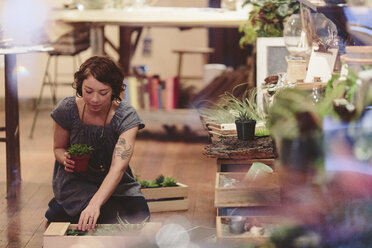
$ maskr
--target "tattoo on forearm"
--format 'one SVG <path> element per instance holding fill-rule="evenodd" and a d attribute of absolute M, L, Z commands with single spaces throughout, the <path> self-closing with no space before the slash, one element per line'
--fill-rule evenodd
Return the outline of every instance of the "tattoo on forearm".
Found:
<path fill-rule="evenodd" d="M 131 154 L 132 150 L 132 146 L 127 147 L 126 140 L 123 138 L 119 138 L 119 139 L 115 148 L 115 156 L 119 157 L 123 160 L 128 159 Z"/>
<path fill-rule="evenodd" d="M 123 138 L 119 138 L 118 143 L 117 141 L 118 145 L 125 146 L 126 144 L 126 140 Z"/>

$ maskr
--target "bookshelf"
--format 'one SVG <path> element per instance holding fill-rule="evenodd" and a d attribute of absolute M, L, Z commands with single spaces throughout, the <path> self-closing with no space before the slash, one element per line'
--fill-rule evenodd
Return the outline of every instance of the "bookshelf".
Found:
<path fill-rule="evenodd" d="M 175 128 L 178 133 L 184 133 L 185 125 L 191 133 L 194 135 L 199 137 L 204 136 L 208 136 L 208 134 L 203 127 L 200 120 L 199 113 L 194 109 L 186 109 L 162 110 L 146 110 L 140 109 L 136 111 L 144 122 L 146 126 L 145 130 L 156 133 L 163 132 L 165 131 L 164 125 Z"/>

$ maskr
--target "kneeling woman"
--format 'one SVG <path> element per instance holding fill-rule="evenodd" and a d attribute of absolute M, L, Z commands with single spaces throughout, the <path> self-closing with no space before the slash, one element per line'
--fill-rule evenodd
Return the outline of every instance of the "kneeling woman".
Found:
<path fill-rule="evenodd" d="M 53 176 L 53 189 L 55 197 L 49 203 L 49 208 L 45 215 L 49 222 L 65 221 L 78 224 L 78 230 L 92 230 L 97 223 L 117 223 L 117 214 L 132 223 L 143 221 L 149 214 L 148 206 L 141 192 L 139 183 L 135 181 L 129 163 L 133 152 L 137 131 L 145 126 L 134 109 L 125 100 L 121 101 L 120 95 L 124 91 L 123 74 L 117 65 L 110 58 L 101 56 L 93 56 L 83 63 L 75 74 L 73 87 L 76 91 L 76 96 L 67 97 L 61 101 L 51 114 L 54 121 L 54 146 L 55 162 Z M 74 172 L 75 163 L 66 152 L 69 145 L 81 143 L 93 146 L 94 151 L 89 161 L 89 169 L 85 172 Z"/>

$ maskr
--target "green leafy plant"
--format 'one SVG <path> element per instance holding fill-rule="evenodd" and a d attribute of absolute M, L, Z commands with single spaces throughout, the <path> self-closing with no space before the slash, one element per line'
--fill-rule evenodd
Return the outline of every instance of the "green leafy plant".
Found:
<path fill-rule="evenodd" d="M 171 177 L 166 177 L 162 183 L 161 185 L 164 187 L 172 187 L 177 186 L 177 180 Z"/>
<path fill-rule="evenodd" d="M 344 87 L 345 93 L 345 99 L 349 102 L 351 103 L 357 89 L 357 82 L 358 76 L 354 71 L 350 70 L 348 70 L 348 75 L 346 75 L 345 79 L 341 81 L 337 84 L 337 87 Z M 328 82 L 326 88 L 326 96 L 330 94 L 334 86 L 333 86 L 335 81 L 339 81 L 341 78 L 341 74 L 337 74 L 332 76 L 332 77 Z"/>
<path fill-rule="evenodd" d="M 230 111 L 235 117 L 236 120 L 239 116 L 244 117 L 247 119 L 252 119 L 258 121 L 262 121 L 266 119 L 265 113 L 261 111 L 256 103 L 256 88 L 251 89 L 245 91 L 241 99 L 234 95 L 234 90 L 238 87 L 245 85 L 243 84 L 234 87 L 232 92 L 226 92 L 220 96 L 220 99 L 219 103 L 222 109 L 226 109 Z"/>
<path fill-rule="evenodd" d="M 272 0 L 246 0 L 243 5 L 252 4 L 253 7 L 249 14 L 248 20 L 240 25 L 239 32 L 244 34 L 239 41 L 239 45 L 243 47 L 247 45 L 252 44 L 256 41 L 257 37 L 279 37 L 283 36 L 283 31 L 285 19 L 294 13 L 298 12 L 299 8 L 298 2 L 294 0 L 280 0 L 276 1 Z"/>
<path fill-rule="evenodd" d="M 117 218 L 118 224 L 97 224 L 95 228 L 95 229 L 88 231 L 83 231 L 75 229 L 69 229 L 66 231 L 66 235 L 69 236 L 107 236 L 124 235 L 130 233 L 128 234 L 139 232 L 145 225 L 149 218 L 149 216 L 147 216 L 144 220 L 139 223 L 131 223 L 127 220 L 126 219 L 122 220 L 118 212 L 117 213 Z"/>
<path fill-rule="evenodd" d="M 244 122 L 252 120 L 247 112 L 241 112 L 237 115 L 239 116 L 235 119 L 240 122 Z"/>
<path fill-rule="evenodd" d="M 256 103 L 256 88 L 248 89 L 244 90 L 241 98 L 234 95 L 234 91 L 238 89 L 238 87 L 244 87 L 248 85 L 244 83 L 236 86 L 232 89 L 232 92 L 226 92 L 219 96 L 218 102 L 211 104 L 212 107 L 200 109 L 198 110 L 201 115 L 207 116 L 210 121 L 217 124 L 230 123 L 234 123 L 238 119 L 253 120 L 257 120 L 256 131 L 256 135 L 260 136 L 269 135 L 270 133 L 266 126 L 267 116 L 259 107 Z"/>
<path fill-rule="evenodd" d="M 161 174 L 154 180 L 140 180 L 140 179 L 139 175 L 136 175 L 135 178 L 136 181 L 139 182 L 142 188 L 147 188 L 166 187 L 172 187 L 177 186 L 177 180 L 171 177 L 166 177 L 166 178 Z"/>
<path fill-rule="evenodd" d="M 139 182 L 142 188 L 148 188 L 150 184 L 150 182 L 146 180 L 143 180 L 139 181 Z"/>
<path fill-rule="evenodd" d="M 197 110 L 201 116 L 202 115 L 208 119 L 208 121 L 218 124 L 231 123 L 235 122 L 236 117 L 231 111 L 222 107 L 221 107 L 217 104 L 213 103 L 214 107 L 205 107 L 197 109 Z"/>
<path fill-rule="evenodd" d="M 83 156 L 92 154 L 93 150 L 94 150 L 93 147 L 86 144 L 72 144 L 67 150 L 68 154 L 72 156 Z"/>
<path fill-rule="evenodd" d="M 149 183 L 147 187 L 152 188 L 160 187 L 159 186 L 159 184 L 157 184 L 156 180 L 153 180 L 149 181 Z"/>
<path fill-rule="evenodd" d="M 163 175 L 162 174 L 160 175 L 155 179 L 156 183 L 156 184 L 161 185 L 163 183 L 164 179 L 165 179 Z"/>
<path fill-rule="evenodd" d="M 358 86 L 359 77 L 353 70 L 348 67 L 348 73 L 345 77 L 338 74 L 333 76 L 327 83 L 325 96 L 323 101 L 318 109 L 319 116 L 322 118 L 325 116 L 330 116 L 341 119 L 345 121 L 358 120 L 363 111 L 365 107 L 371 103 L 371 94 L 369 85 L 362 85 Z"/>
<path fill-rule="evenodd" d="M 155 180 L 149 180 L 151 181 L 145 180 L 140 180 L 140 176 L 139 175 L 135 175 L 135 181 L 139 182 L 142 188 L 153 188 L 160 187 L 160 183 L 156 183 L 158 182 Z"/>
<path fill-rule="evenodd" d="M 86 235 L 87 231 L 84 231 L 76 229 L 68 229 L 66 232 L 66 236 L 82 236 Z"/>

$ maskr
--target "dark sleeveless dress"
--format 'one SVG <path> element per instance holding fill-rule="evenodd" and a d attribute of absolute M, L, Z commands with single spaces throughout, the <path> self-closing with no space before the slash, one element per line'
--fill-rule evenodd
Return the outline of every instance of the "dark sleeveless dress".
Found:
<path fill-rule="evenodd" d="M 70 173 L 65 171 L 63 165 L 55 161 L 53 176 L 53 189 L 55 197 L 49 204 L 49 209 L 46 214 L 49 221 L 66 221 L 75 222 L 70 220 L 61 220 L 57 217 L 58 220 L 53 220 L 53 210 L 63 210 L 67 215 L 78 219 L 81 212 L 88 204 L 91 198 L 97 191 L 108 172 L 111 164 L 112 155 L 119 136 L 125 131 L 137 126 L 141 129 L 144 128 L 144 124 L 133 107 L 123 100 L 116 111 L 110 123 L 104 127 L 103 126 L 87 125 L 83 124 L 79 116 L 78 110 L 75 97 L 67 97 L 59 102 L 56 108 L 52 111 L 51 116 L 60 126 L 70 132 L 70 144 L 81 143 L 87 144 L 94 147 L 94 151 L 90 158 L 88 171 L 79 173 L 78 172 Z M 136 182 L 129 165 L 125 174 L 106 205 L 111 205 L 119 207 L 124 204 L 123 208 L 133 205 L 131 208 L 143 209 L 146 213 L 141 215 L 149 215 L 147 204 L 140 190 L 140 184 Z M 133 199 L 139 199 L 139 203 L 133 202 Z M 132 209 L 128 209 L 124 212 L 133 212 Z M 114 210 L 109 208 L 109 213 Z M 104 204 L 103 209 L 108 208 Z M 101 209 L 101 219 L 103 218 Z M 136 206 L 139 204 L 143 206 Z"/>

